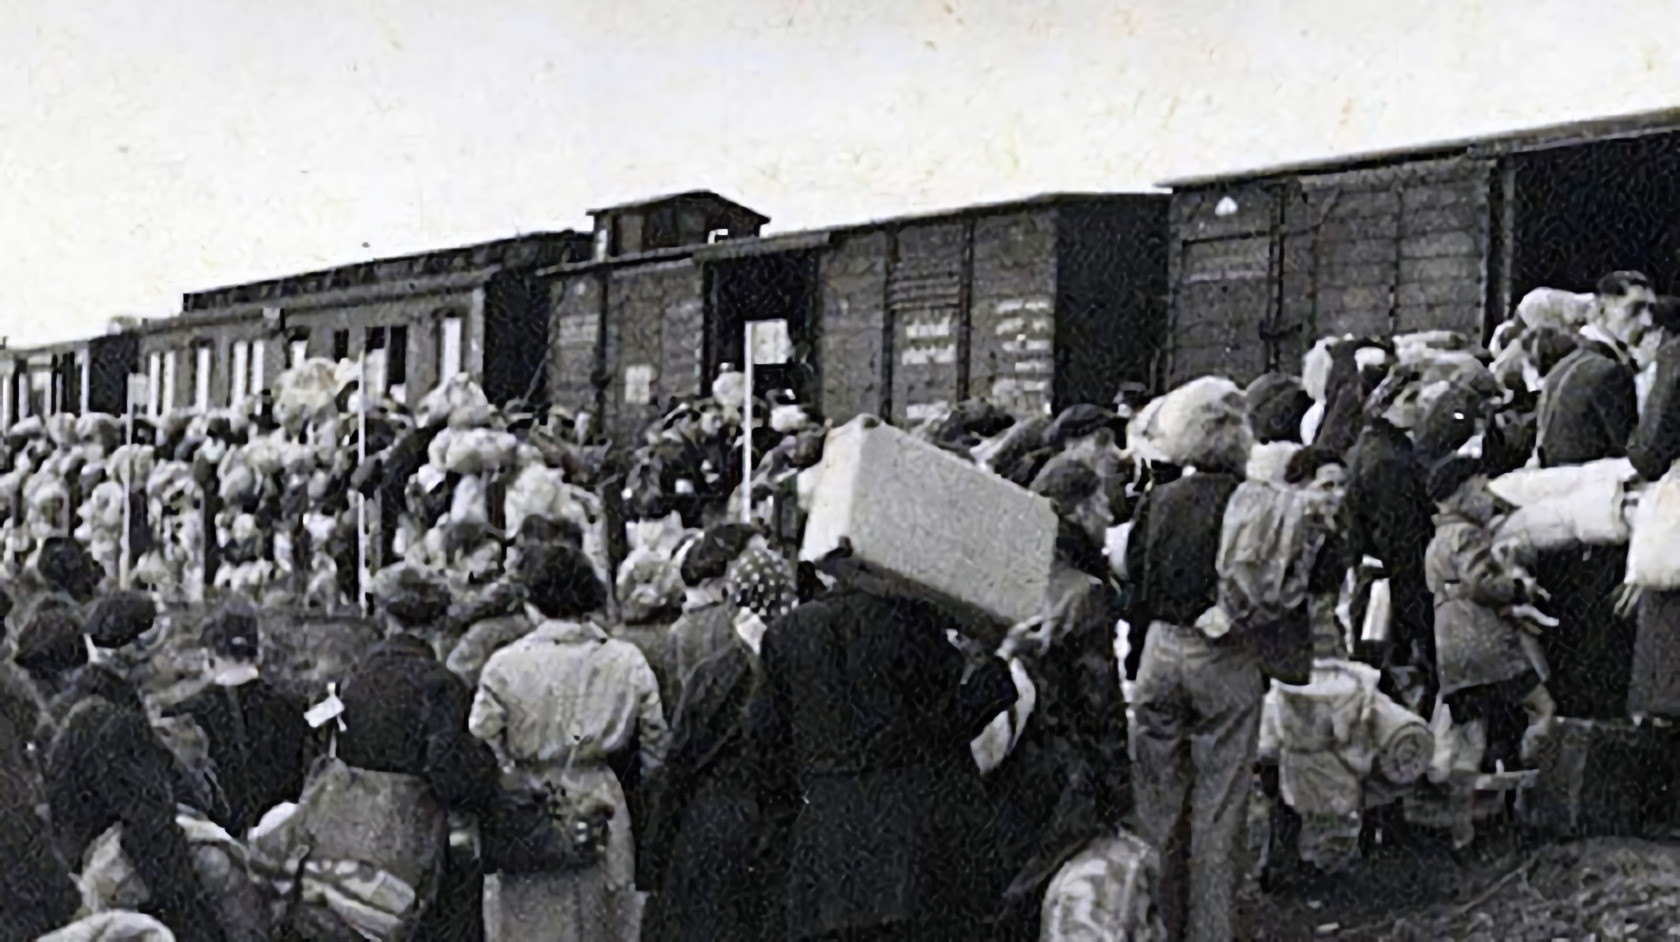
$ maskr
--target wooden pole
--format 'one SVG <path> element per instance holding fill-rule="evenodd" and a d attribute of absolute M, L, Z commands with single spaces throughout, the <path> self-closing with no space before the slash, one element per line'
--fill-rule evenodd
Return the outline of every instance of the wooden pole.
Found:
<path fill-rule="evenodd" d="M 753 446 L 752 440 L 754 393 L 754 323 L 749 321 L 744 325 L 744 349 L 745 391 L 742 413 L 743 417 L 742 435 L 743 447 L 742 492 L 742 522 L 750 525 L 752 521 L 752 500 Z"/>
<path fill-rule="evenodd" d="M 132 471 L 134 455 L 131 450 L 127 464 L 119 476 L 119 482 L 122 487 L 122 524 L 118 580 L 120 589 L 126 590 L 130 587 L 132 540 Z M 134 433 L 135 384 L 131 377 L 124 417 L 124 447 L 133 446 Z"/>

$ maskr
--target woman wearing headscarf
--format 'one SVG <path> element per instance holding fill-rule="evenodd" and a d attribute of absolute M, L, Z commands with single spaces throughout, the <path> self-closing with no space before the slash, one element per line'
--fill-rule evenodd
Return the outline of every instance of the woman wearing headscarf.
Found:
<path fill-rule="evenodd" d="M 678 567 L 685 586 L 683 613 L 667 632 L 661 659 L 665 668 L 660 679 L 661 701 L 670 713 L 678 704 L 682 679 L 702 663 L 716 656 L 734 637 L 731 625 L 736 609 L 730 598 L 729 568 L 750 545 L 764 545 L 754 528 L 744 524 L 725 524 L 712 527 L 687 542 L 677 553 Z"/>
<path fill-rule="evenodd" d="M 643 773 L 651 772 L 664 759 L 667 733 L 655 678 L 640 650 L 628 642 L 610 638 L 602 626 L 606 593 L 589 561 L 580 550 L 563 544 L 530 548 L 521 558 L 522 579 L 540 623 L 530 634 L 492 656 L 481 674 L 470 722 L 472 732 L 493 749 L 501 765 L 504 788 L 560 791 L 579 804 L 610 809 L 604 860 L 578 870 L 499 875 L 486 919 L 489 938 L 505 940 L 623 940 L 637 937 L 639 919 L 630 810 L 612 760 L 627 750 L 636 749 Z"/>
<path fill-rule="evenodd" d="M 713 940 L 733 942 L 766 938 L 772 899 L 758 847 L 763 824 L 758 803 L 755 761 L 744 734 L 745 713 L 760 679 L 759 646 L 766 627 L 791 612 L 796 602 L 794 571 L 787 561 L 766 548 L 754 545 L 730 563 L 725 580 L 729 614 L 706 656 L 683 672 L 672 712 L 671 747 L 659 776 L 647 847 L 658 891 L 650 905 L 642 939 L 666 942 Z"/>

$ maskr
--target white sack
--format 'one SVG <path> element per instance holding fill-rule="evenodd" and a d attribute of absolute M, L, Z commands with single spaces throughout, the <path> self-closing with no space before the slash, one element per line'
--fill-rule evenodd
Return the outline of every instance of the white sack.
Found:
<path fill-rule="evenodd" d="M 1622 483 L 1634 479 L 1637 475 L 1627 458 L 1600 460 L 1584 464 L 1551 468 L 1527 468 L 1511 472 L 1493 479 L 1488 484 L 1490 491 L 1499 498 L 1518 507 L 1571 495 L 1585 488 L 1603 488 L 1606 482 Z"/>
<path fill-rule="evenodd" d="M 1245 396 L 1243 390 L 1228 378 L 1208 376 L 1189 381 L 1151 403 L 1128 424 L 1128 450 L 1149 460 L 1189 466 L 1220 462 L 1244 466 L 1252 442 L 1245 416 Z"/>
<path fill-rule="evenodd" d="M 1621 482 L 1610 478 L 1601 478 L 1581 483 L 1571 494 L 1547 499 L 1521 506 L 1497 526 L 1496 541 L 1512 543 L 1539 551 L 1562 549 L 1575 545 L 1618 545 L 1627 543 L 1631 535 L 1625 506 L 1627 495 Z"/>
<path fill-rule="evenodd" d="M 1680 590 L 1680 463 L 1676 463 L 1659 481 L 1644 490 L 1632 515 L 1625 583 L 1659 591 Z"/>
<path fill-rule="evenodd" d="M 1263 444 L 1256 444 L 1252 446 L 1244 478 L 1250 481 L 1259 481 L 1284 484 L 1288 464 L 1302 448 L 1301 444 L 1290 442 L 1274 442 Z"/>
<path fill-rule="evenodd" d="M 1576 332 L 1590 320 L 1596 303 L 1596 296 L 1591 293 L 1578 294 L 1551 288 L 1537 288 L 1525 295 L 1516 307 L 1515 316 L 1529 327 L 1551 327 L 1570 333 Z"/>

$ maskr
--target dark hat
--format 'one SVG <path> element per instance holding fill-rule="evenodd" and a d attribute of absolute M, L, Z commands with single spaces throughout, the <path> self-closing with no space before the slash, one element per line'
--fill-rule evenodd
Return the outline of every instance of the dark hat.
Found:
<path fill-rule="evenodd" d="M 1095 471 L 1086 465 L 1065 456 L 1059 456 L 1050 460 L 1032 483 L 1032 491 L 1051 500 L 1062 514 L 1068 513 L 1101 490 L 1101 480 Z"/>
<path fill-rule="evenodd" d="M 448 614 L 452 601 L 447 589 L 418 571 L 404 567 L 380 602 L 386 613 L 405 627 L 414 628 L 429 627 L 441 621 Z"/>
<path fill-rule="evenodd" d="M 935 441 L 960 443 L 969 447 L 981 440 L 1004 432 L 1014 424 L 1014 418 L 992 403 L 981 399 L 970 399 L 960 402 L 939 424 Z"/>
<path fill-rule="evenodd" d="M 693 586 L 725 576 L 731 562 L 745 550 L 757 530 L 749 525 L 734 523 L 711 527 L 695 539 L 683 558 L 680 570 L 685 585 Z"/>
<path fill-rule="evenodd" d="M 80 625 L 72 608 L 55 607 L 38 611 L 18 634 L 14 663 L 36 678 L 54 677 L 84 666 L 88 661 L 88 653 Z"/>
<path fill-rule="evenodd" d="M 257 611 L 251 604 L 243 601 L 233 601 L 223 605 L 206 620 L 201 631 L 201 640 L 206 649 L 219 657 L 247 661 L 257 660 L 261 652 L 260 623 Z"/>
<path fill-rule="evenodd" d="M 1273 372 L 1261 375 L 1248 387 L 1246 398 L 1248 418 L 1257 443 L 1266 444 L 1277 442 L 1299 442 L 1301 424 L 1313 402 L 1298 379 L 1282 373 Z"/>
<path fill-rule="evenodd" d="M 581 528 L 571 520 L 551 518 L 532 514 L 525 517 L 522 521 L 515 538 L 517 543 L 527 545 L 550 543 L 565 543 L 581 549 L 583 545 L 583 533 Z"/>
<path fill-rule="evenodd" d="M 1475 392 L 1465 387 L 1454 385 L 1445 391 L 1431 403 L 1421 420 L 1416 433 L 1417 445 L 1426 460 L 1433 461 L 1448 456 L 1468 442 L 1473 435 L 1482 400 Z"/>
<path fill-rule="evenodd" d="M 1124 430 L 1119 418 L 1115 413 L 1090 404 L 1078 404 L 1063 410 L 1055 419 L 1046 433 L 1046 443 L 1053 448 L 1059 448 L 1069 442 L 1095 433 L 1104 428 L 1116 431 L 1123 438 Z"/>
<path fill-rule="evenodd" d="M 84 630 L 96 646 L 105 649 L 117 649 L 135 642 L 154 625 L 157 615 L 156 605 L 150 595 L 134 591 L 119 591 L 100 597 L 91 607 Z"/>
<path fill-rule="evenodd" d="M 1654 326 L 1671 336 L 1680 335 L 1680 297 L 1665 295 L 1658 298 L 1652 310 L 1652 319 Z"/>
<path fill-rule="evenodd" d="M 1602 296 L 1621 296 L 1636 288 L 1651 288 L 1650 279 L 1642 272 L 1630 270 L 1612 271 L 1601 277 L 1596 284 L 1596 293 Z"/>
<path fill-rule="evenodd" d="M 54 535 L 43 542 L 36 565 L 37 572 L 53 588 L 68 592 L 80 602 L 92 597 L 99 580 L 96 565 L 84 548 L 72 538 Z"/>
<path fill-rule="evenodd" d="M 1150 390 L 1146 384 L 1138 382 L 1123 382 L 1119 386 L 1114 398 L 1115 404 L 1124 404 L 1139 406 L 1147 402 L 1150 397 Z"/>

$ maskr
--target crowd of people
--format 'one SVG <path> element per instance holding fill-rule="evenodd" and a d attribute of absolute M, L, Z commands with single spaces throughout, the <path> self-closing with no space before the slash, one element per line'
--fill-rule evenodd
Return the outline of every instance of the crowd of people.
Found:
<path fill-rule="evenodd" d="M 725 372 L 705 399 L 674 404 L 613 473 L 589 417 L 491 406 L 472 383 L 454 378 L 411 409 L 362 396 L 354 371 L 306 362 L 249 408 L 145 422 L 98 416 L 25 420 L 7 434 L 5 554 L 9 611 L 0 685 L 0 942 L 41 938 L 595 940 L 1238 938 L 1247 818 L 1270 689 L 1308 690 L 1326 664 L 1364 662 L 1388 705 L 1428 726 L 1457 776 L 1421 782 L 1462 802 L 1476 774 L 1529 767 L 1556 717 L 1614 722 L 1680 714 L 1672 635 L 1680 593 L 1629 579 L 1626 546 L 1527 541 L 1496 481 L 1508 473 L 1622 459 L 1653 487 L 1680 457 L 1680 306 L 1635 272 L 1614 272 L 1590 296 L 1537 291 L 1482 346 L 1444 331 L 1393 338 L 1326 338 L 1306 358 L 1301 378 L 1269 372 L 1246 387 L 1210 376 L 1156 398 L 1130 385 L 1115 400 L 1022 419 L 975 400 L 921 424 L 913 434 L 1043 497 L 1060 521 L 1043 615 L 989 635 L 844 551 L 798 559 L 798 508 L 810 509 L 828 422 L 790 401 L 749 402 L 739 373 Z M 349 611 L 368 598 L 367 636 L 341 673 L 300 683 L 271 654 L 300 610 Z M 191 676 L 159 675 L 158 651 L 194 651 Z M 614 560 L 607 505 L 621 506 L 631 550 Z M 754 475 L 742 482 L 744 436 L 753 442 Z"/>

